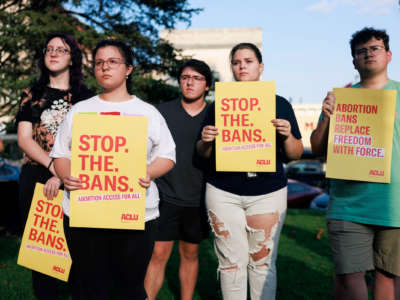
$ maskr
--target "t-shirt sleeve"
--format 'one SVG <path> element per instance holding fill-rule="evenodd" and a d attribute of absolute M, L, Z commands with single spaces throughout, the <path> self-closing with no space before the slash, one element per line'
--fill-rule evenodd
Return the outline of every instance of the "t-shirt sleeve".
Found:
<path fill-rule="evenodd" d="M 68 112 L 60 126 L 58 130 L 52 150 L 49 157 L 56 158 L 66 158 L 71 159 L 71 150 L 72 130 L 73 118 L 74 114 L 72 110 Z"/>
<path fill-rule="evenodd" d="M 290 103 L 285 99 L 283 97 L 277 96 L 277 118 L 284 119 L 290 122 L 292 135 L 297 139 L 301 139 L 301 135 L 295 114 L 293 109 Z"/>
<path fill-rule="evenodd" d="M 170 131 L 165 120 L 161 114 L 155 109 L 155 124 L 156 128 L 155 134 L 156 136 L 153 142 L 153 147 L 151 150 L 151 161 L 158 157 L 169 159 L 176 162 L 175 142 L 174 141 Z"/>
<path fill-rule="evenodd" d="M 16 116 L 16 122 L 17 124 L 21 121 L 33 122 L 32 117 L 32 110 L 31 106 L 32 98 L 32 94 L 29 90 L 25 90 L 22 94 L 18 112 Z"/>

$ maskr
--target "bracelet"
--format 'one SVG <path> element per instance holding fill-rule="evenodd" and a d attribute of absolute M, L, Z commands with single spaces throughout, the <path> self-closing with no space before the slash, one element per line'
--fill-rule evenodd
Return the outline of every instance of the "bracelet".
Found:
<path fill-rule="evenodd" d="M 54 158 L 52 158 L 47 168 L 48 169 L 50 169 L 51 165 L 53 164 Z"/>

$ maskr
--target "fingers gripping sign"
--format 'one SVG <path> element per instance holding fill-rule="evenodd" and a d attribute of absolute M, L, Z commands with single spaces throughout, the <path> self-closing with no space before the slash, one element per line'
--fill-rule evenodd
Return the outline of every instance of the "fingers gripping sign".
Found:
<path fill-rule="evenodd" d="M 275 119 L 271 121 L 274 126 L 279 134 L 287 138 L 288 137 L 290 136 L 291 132 L 291 127 L 290 122 L 284 119 Z"/>
<path fill-rule="evenodd" d="M 202 131 L 202 141 L 205 142 L 210 142 L 214 141 L 216 137 L 218 134 L 218 130 L 216 127 L 209 125 L 208 125 L 204 127 Z"/>
<path fill-rule="evenodd" d="M 43 192 L 45 196 L 46 196 L 48 200 L 52 200 L 55 196 L 56 197 L 58 193 L 58 189 L 59 189 L 61 185 L 61 180 L 56 176 L 54 176 L 49 179 L 48 179 L 43 188 Z"/>
<path fill-rule="evenodd" d="M 146 188 L 146 189 L 150 187 L 151 181 L 150 175 L 147 173 L 145 178 L 139 178 L 139 181 L 138 182 L 141 187 Z"/>
<path fill-rule="evenodd" d="M 64 185 L 67 190 L 70 191 L 78 190 L 83 188 L 82 183 L 80 179 L 72 176 L 68 176 L 64 178 Z"/>
<path fill-rule="evenodd" d="M 334 112 L 335 96 L 333 92 L 328 92 L 328 93 L 324 100 L 323 99 L 322 108 L 322 112 L 324 116 L 325 117 L 330 118 L 330 117 L 333 113 Z"/>

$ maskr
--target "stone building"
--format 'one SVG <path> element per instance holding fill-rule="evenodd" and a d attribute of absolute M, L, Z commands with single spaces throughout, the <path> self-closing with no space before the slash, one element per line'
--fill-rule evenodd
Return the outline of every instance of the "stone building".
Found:
<path fill-rule="evenodd" d="M 230 68 L 229 55 L 231 48 L 238 43 L 243 42 L 249 42 L 253 43 L 262 50 L 262 28 L 220 28 L 216 29 L 193 29 L 171 30 L 162 30 L 160 37 L 170 42 L 176 49 L 180 49 L 183 56 L 194 58 L 205 61 L 212 69 L 218 81 L 232 81 L 233 79 Z"/>

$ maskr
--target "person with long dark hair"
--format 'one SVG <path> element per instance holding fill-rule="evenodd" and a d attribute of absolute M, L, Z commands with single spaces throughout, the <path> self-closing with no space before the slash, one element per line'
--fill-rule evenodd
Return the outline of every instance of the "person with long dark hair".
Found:
<path fill-rule="evenodd" d="M 82 53 L 76 41 L 71 37 L 63 33 L 55 33 L 48 36 L 41 51 L 41 55 L 39 60 L 40 78 L 32 87 L 24 91 L 16 119 L 18 126 L 18 144 L 25 154 L 24 162 L 21 171 L 19 182 L 19 205 L 22 224 L 25 224 L 29 211 L 36 183 L 44 183 L 44 194 L 49 199 L 55 197 L 62 184 L 61 180 L 57 177 L 49 153 L 52 148 L 57 130 L 65 115 L 72 105 L 83 99 L 89 98 L 92 94 L 83 82 L 82 67 Z M 33 270 L 32 275 L 33 287 L 35 295 L 38 299 L 58 299 L 57 280 Z"/>
<path fill-rule="evenodd" d="M 206 202 L 210 223 L 215 236 L 215 249 L 219 264 L 219 269 L 223 298 L 229 300 L 236 300 L 247 299 L 247 281 L 250 286 L 250 295 L 252 300 L 265 299 L 275 299 L 276 287 L 276 269 L 275 264 L 280 233 L 286 215 L 287 199 L 287 180 L 283 167 L 283 160 L 299 159 L 303 150 L 299 128 L 292 108 L 289 102 L 276 94 L 276 119 L 264 121 L 271 122 L 276 129 L 276 172 L 265 173 L 225 172 L 217 172 L 215 168 L 215 139 L 219 129 L 215 127 L 215 104 L 210 105 L 204 120 L 200 139 L 197 143 L 197 149 L 200 154 L 210 159 L 209 170 L 206 174 Z M 255 45 L 250 43 L 241 43 L 232 48 L 230 57 L 232 71 L 236 81 L 259 81 L 264 68 L 261 53 Z"/>
<path fill-rule="evenodd" d="M 130 94 L 127 85 L 133 70 L 133 54 L 131 48 L 121 41 L 113 40 L 105 40 L 98 43 L 93 52 L 94 66 L 94 72 L 97 81 L 103 90 L 100 94 L 75 105 L 67 115 L 57 135 L 54 147 L 50 155 L 55 158 L 54 162 L 57 173 L 64 182 L 65 189 L 63 201 L 64 221 L 64 227 L 72 259 L 76 277 L 72 280 L 73 299 L 97 300 L 108 299 L 112 287 L 115 283 L 118 287 L 119 299 L 132 299 L 143 300 L 147 298 L 144 282 L 147 267 L 153 251 L 154 239 L 153 235 L 159 213 L 158 207 L 159 199 L 158 190 L 154 180 L 171 170 L 175 163 L 175 144 L 165 120 L 155 107 Z M 136 115 L 146 116 L 148 120 L 147 151 L 147 177 L 139 179 L 139 184 L 146 189 L 145 230 L 131 230 L 69 227 L 70 205 L 69 192 L 83 187 L 79 178 L 71 176 L 71 147 L 73 116 L 79 113 L 106 113 Z M 130 128 L 135 131 L 141 128 Z"/>

